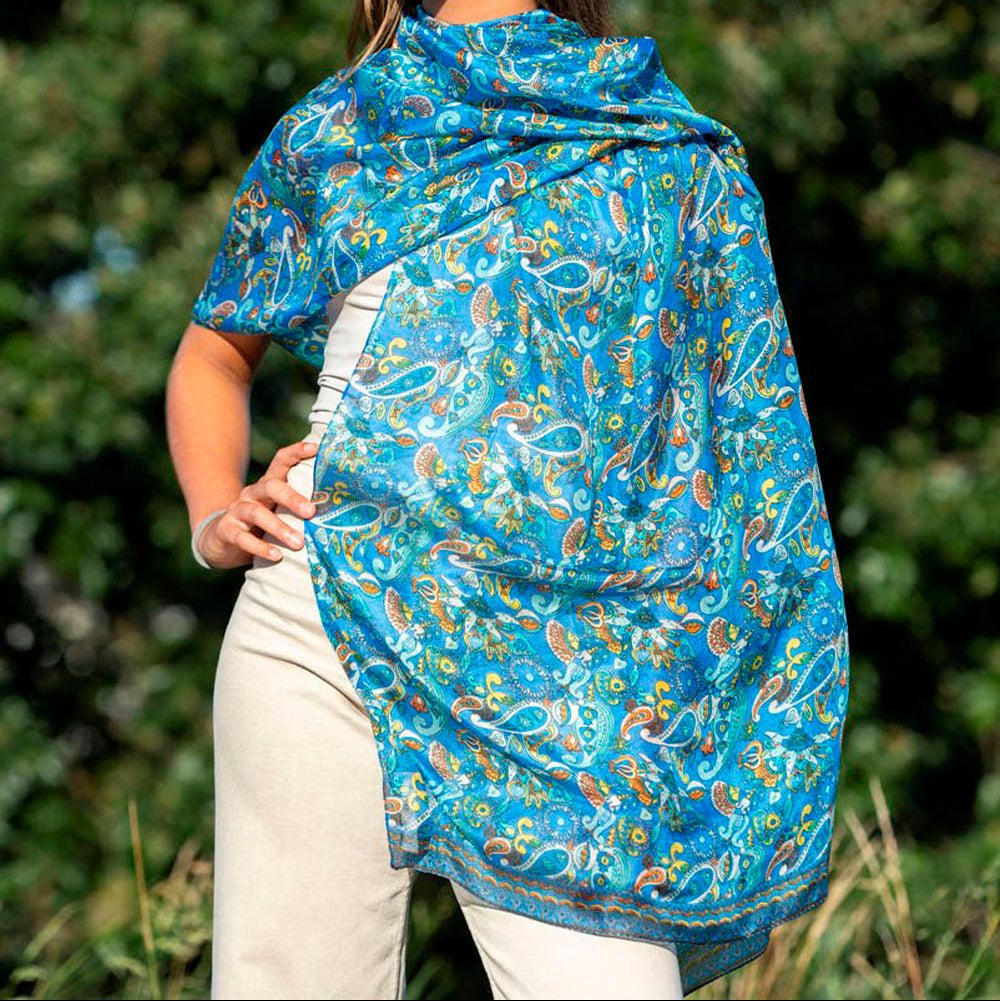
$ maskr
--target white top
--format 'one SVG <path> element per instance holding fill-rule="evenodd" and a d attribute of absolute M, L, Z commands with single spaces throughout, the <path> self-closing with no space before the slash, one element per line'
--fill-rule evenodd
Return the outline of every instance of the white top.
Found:
<path fill-rule="evenodd" d="M 387 289 L 394 261 L 352 287 L 335 295 L 328 306 L 331 325 L 325 348 L 323 367 L 317 378 L 318 394 L 308 417 L 310 423 L 328 423 L 353 373 L 379 311 Z"/>

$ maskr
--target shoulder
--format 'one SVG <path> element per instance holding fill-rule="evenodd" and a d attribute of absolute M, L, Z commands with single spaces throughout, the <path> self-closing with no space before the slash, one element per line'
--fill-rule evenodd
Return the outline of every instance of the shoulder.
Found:
<path fill-rule="evenodd" d="M 353 122 L 355 110 L 352 104 L 353 91 L 348 82 L 348 69 L 337 71 L 316 84 L 285 111 L 273 126 L 263 145 L 286 157 L 310 155 L 328 141 L 336 128 Z"/>
<path fill-rule="evenodd" d="M 669 214 L 675 215 L 681 208 L 689 225 L 696 227 L 708 217 L 721 211 L 728 215 L 760 216 L 764 213 L 762 197 L 752 177 L 744 148 L 713 142 L 690 141 L 686 142 L 668 142 L 643 145 L 637 152 L 637 171 L 641 180 L 639 186 L 646 212 L 653 216 Z"/>
<path fill-rule="evenodd" d="M 317 184 L 339 148 L 343 149 L 345 136 L 351 133 L 356 114 L 353 89 L 348 80 L 349 69 L 343 68 L 326 77 L 295 101 L 274 123 L 258 150 L 250 172 L 258 175 L 270 189 L 283 194 L 286 199 L 312 197 L 316 192 Z"/>

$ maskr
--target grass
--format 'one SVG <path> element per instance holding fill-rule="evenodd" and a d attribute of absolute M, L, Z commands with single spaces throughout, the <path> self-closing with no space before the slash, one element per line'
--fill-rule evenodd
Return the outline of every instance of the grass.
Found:
<path fill-rule="evenodd" d="M 972 886 L 940 888 L 923 899 L 921 933 L 917 933 L 905 872 L 905 855 L 896 837 L 881 785 L 875 776 L 868 782 L 875 820 L 867 825 L 849 808 L 835 828 L 828 898 L 818 908 L 773 930 L 768 951 L 755 961 L 693 994 L 697 999 L 860 998 L 901 999 L 997 997 L 997 931 L 1000 915 L 997 892 L 1000 860 Z M 939 871 L 948 875 L 947 859 L 940 860 Z"/>
<path fill-rule="evenodd" d="M 956 886 L 946 882 L 951 872 L 946 853 L 922 868 L 919 848 L 900 846 L 880 783 L 873 777 L 869 783 L 872 811 L 867 821 L 848 808 L 835 824 L 828 897 L 821 906 L 773 930 L 770 947 L 761 957 L 695 992 L 695 999 L 861 998 L 912 999 L 995 997 L 1000 991 L 997 932 L 1000 921 L 1000 858 L 994 860 L 974 879 Z M 141 828 L 135 801 L 127 803 L 132 852 L 131 883 L 112 894 L 113 906 L 86 901 L 59 909 L 28 943 L 1 996 L 8 998 L 127 998 L 180 999 L 208 997 L 211 926 L 211 861 L 199 855 L 197 844 L 185 842 L 166 876 L 148 887 L 143 860 Z M 414 893 L 408 951 L 410 999 L 470 997 L 474 994 L 460 972 L 477 961 L 468 939 L 441 940 L 441 929 L 460 921 L 446 881 L 437 881 Z M 908 883 L 908 875 L 922 887 L 918 893 Z"/>

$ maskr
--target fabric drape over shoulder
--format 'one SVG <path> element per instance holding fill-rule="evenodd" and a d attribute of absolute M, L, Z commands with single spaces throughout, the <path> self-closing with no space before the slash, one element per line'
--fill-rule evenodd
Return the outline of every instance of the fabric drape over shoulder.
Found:
<path fill-rule="evenodd" d="M 421 8 L 404 14 L 393 46 L 321 82 L 278 121 L 240 184 L 212 270 L 192 310 L 193 321 L 222 331 L 268 334 L 302 361 L 321 367 L 331 296 L 392 263 L 388 290 L 350 382 L 320 442 L 315 467 L 316 515 L 304 523 L 313 583 L 324 626 L 370 714 L 380 760 L 392 864 L 441 874 L 511 911 L 589 932 L 677 944 L 685 994 L 761 953 L 771 928 L 824 900 L 850 670 L 842 583 L 799 374 L 772 261 L 763 205 L 738 136 L 694 107 L 667 77 L 652 37 L 588 37 L 577 23 L 541 9 L 469 25 L 438 22 Z"/>

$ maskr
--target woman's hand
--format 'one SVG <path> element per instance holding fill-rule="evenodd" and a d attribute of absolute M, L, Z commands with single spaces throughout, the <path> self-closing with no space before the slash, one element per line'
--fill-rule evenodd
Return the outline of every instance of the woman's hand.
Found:
<path fill-rule="evenodd" d="M 247 564 L 255 554 L 276 562 L 282 558 L 280 549 L 260 537 L 266 532 L 295 550 L 305 544 L 302 535 L 290 528 L 274 511 L 279 504 L 305 519 L 314 514 L 315 506 L 287 482 L 288 471 L 297 463 L 313 455 L 317 447 L 316 441 L 300 441 L 278 449 L 264 474 L 256 481 L 245 486 L 223 514 L 213 519 L 205 528 L 198 540 L 198 550 L 207 562 L 216 568 L 229 568 Z"/>

